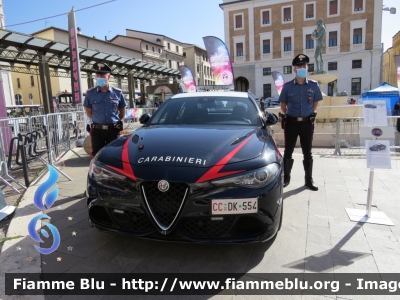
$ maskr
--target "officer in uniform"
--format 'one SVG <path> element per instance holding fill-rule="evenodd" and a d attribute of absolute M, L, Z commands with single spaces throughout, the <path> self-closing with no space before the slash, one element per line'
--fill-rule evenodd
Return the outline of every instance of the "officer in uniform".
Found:
<path fill-rule="evenodd" d="M 125 116 L 126 108 L 127 105 L 121 89 L 110 87 L 109 82 L 111 70 L 109 66 L 104 63 L 98 63 L 100 62 L 94 64 L 93 68 L 96 72 L 96 78 L 97 86 L 88 90 L 84 101 L 84 105 L 87 116 L 92 119 L 91 132 L 92 156 L 95 156 L 99 150 L 109 143 L 118 138 L 120 132 L 123 128 L 122 120 Z"/>
<path fill-rule="evenodd" d="M 309 57 L 304 54 L 299 54 L 293 59 L 292 63 L 296 77 L 292 80 L 285 83 L 280 95 L 279 100 L 283 114 L 285 144 L 284 157 L 284 187 L 290 184 L 290 175 L 294 160 L 291 158 L 295 147 L 298 135 L 300 138 L 300 142 L 304 158 L 303 162 L 305 173 L 305 186 L 314 191 L 319 189 L 314 183 L 312 177 L 313 161 L 311 152 L 314 129 L 314 124 L 318 102 L 324 99 L 323 98 L 318 84 L 316 81 L 306 78 L 308 69 Z"/>

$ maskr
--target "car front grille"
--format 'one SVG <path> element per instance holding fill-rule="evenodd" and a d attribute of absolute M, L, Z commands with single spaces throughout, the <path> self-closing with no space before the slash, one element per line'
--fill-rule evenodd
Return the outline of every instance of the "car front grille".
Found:
<path fill-rule="evenodd" d="M 158 182 L 145 182 L 143 185 L 143 191 L 146 201 L 153 216 L 155 220 L 163 230 L 171 226 L 181 207 L 182 203 L 185 199 L 185 195 L 188 189 L 187 185 L 183 183 L 169 183 L 169 189 L 165 192 L 161 192 L 158 188 Z"/>
<path fill-rule="evenodd" d="M 235 217 L 226 217 L 222 220 L 212 221 L 210 217 L 189 217 L 191 218 L 186 218 L 180 228 L 179 232 L 185 235 L 198 238 L 211 238 L 220 237 L 227 234 L 235 220 Z"/>
<path fill-rule="evenodd" d="M 134 212 L 125 210 L 123 214 L 114 212 L 114 208 L 108 208 L 109 213 L 112 219 L 113 223 L 117 225 L 120 229 L 128 231 L 140 233 L 141 232 L 145 232 L 150 231 L 155 229 L 149 218 L 143 213 Z"/>

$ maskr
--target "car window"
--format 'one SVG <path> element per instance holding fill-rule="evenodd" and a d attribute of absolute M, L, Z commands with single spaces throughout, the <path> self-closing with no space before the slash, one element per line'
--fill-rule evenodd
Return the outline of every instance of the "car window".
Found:
<path fill-rule="evenodd" d="M 208 97 L 192 97 L 172 99 L 165 102 L 154 114 L 148 124 L 153 125 L 165 124 L 172 125 L 186 124 L 235 125 L 241 125 L 260 126 L 261 122 L 255 105 L 250 99 L 246 98 L 222 96 Z"/>

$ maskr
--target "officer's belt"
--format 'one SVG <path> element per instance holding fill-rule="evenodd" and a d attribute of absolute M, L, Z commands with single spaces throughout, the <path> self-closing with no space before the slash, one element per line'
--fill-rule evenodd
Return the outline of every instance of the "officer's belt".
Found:
<path fill-rule="evenodd" d="M 286 116 L 286 117 L 288 120 L 301 122 L 305 121 L 309 121 L 310 119 L 310 117 L 309 116 L 305 117 L 294 117 L 287 115 Z"/>
<path fill-rule="evenodd" d="M 111 125 L 107 125 L 95 124 L 91 124 L 91 128 L 100 129 L 106 130 L 113 129 L 114 129 L 114 125 L 113 124 Z"/>

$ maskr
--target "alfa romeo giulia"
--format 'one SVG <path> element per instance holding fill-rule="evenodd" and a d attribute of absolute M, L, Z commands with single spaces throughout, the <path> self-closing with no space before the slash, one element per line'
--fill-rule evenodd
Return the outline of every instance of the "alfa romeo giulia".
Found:
<path fill-rule="evenodd" d="M 178 94 L 165 101 L 152 116 L 144 113 L 140 119 L 143 126 L 128 136 L 121 137 L 103 148 L 90 162 L 86 192 L 90 224 L 97 229 L 153 239 L 216 243 L 265 241 L 275 236 L 281 225 L 283 212 L 282 183 L 282 157 L 273 138 L 270 126 L 278 122 L 275 114 L 261 112 L 252 95 L 242 92 L 201 92 Z"/>

